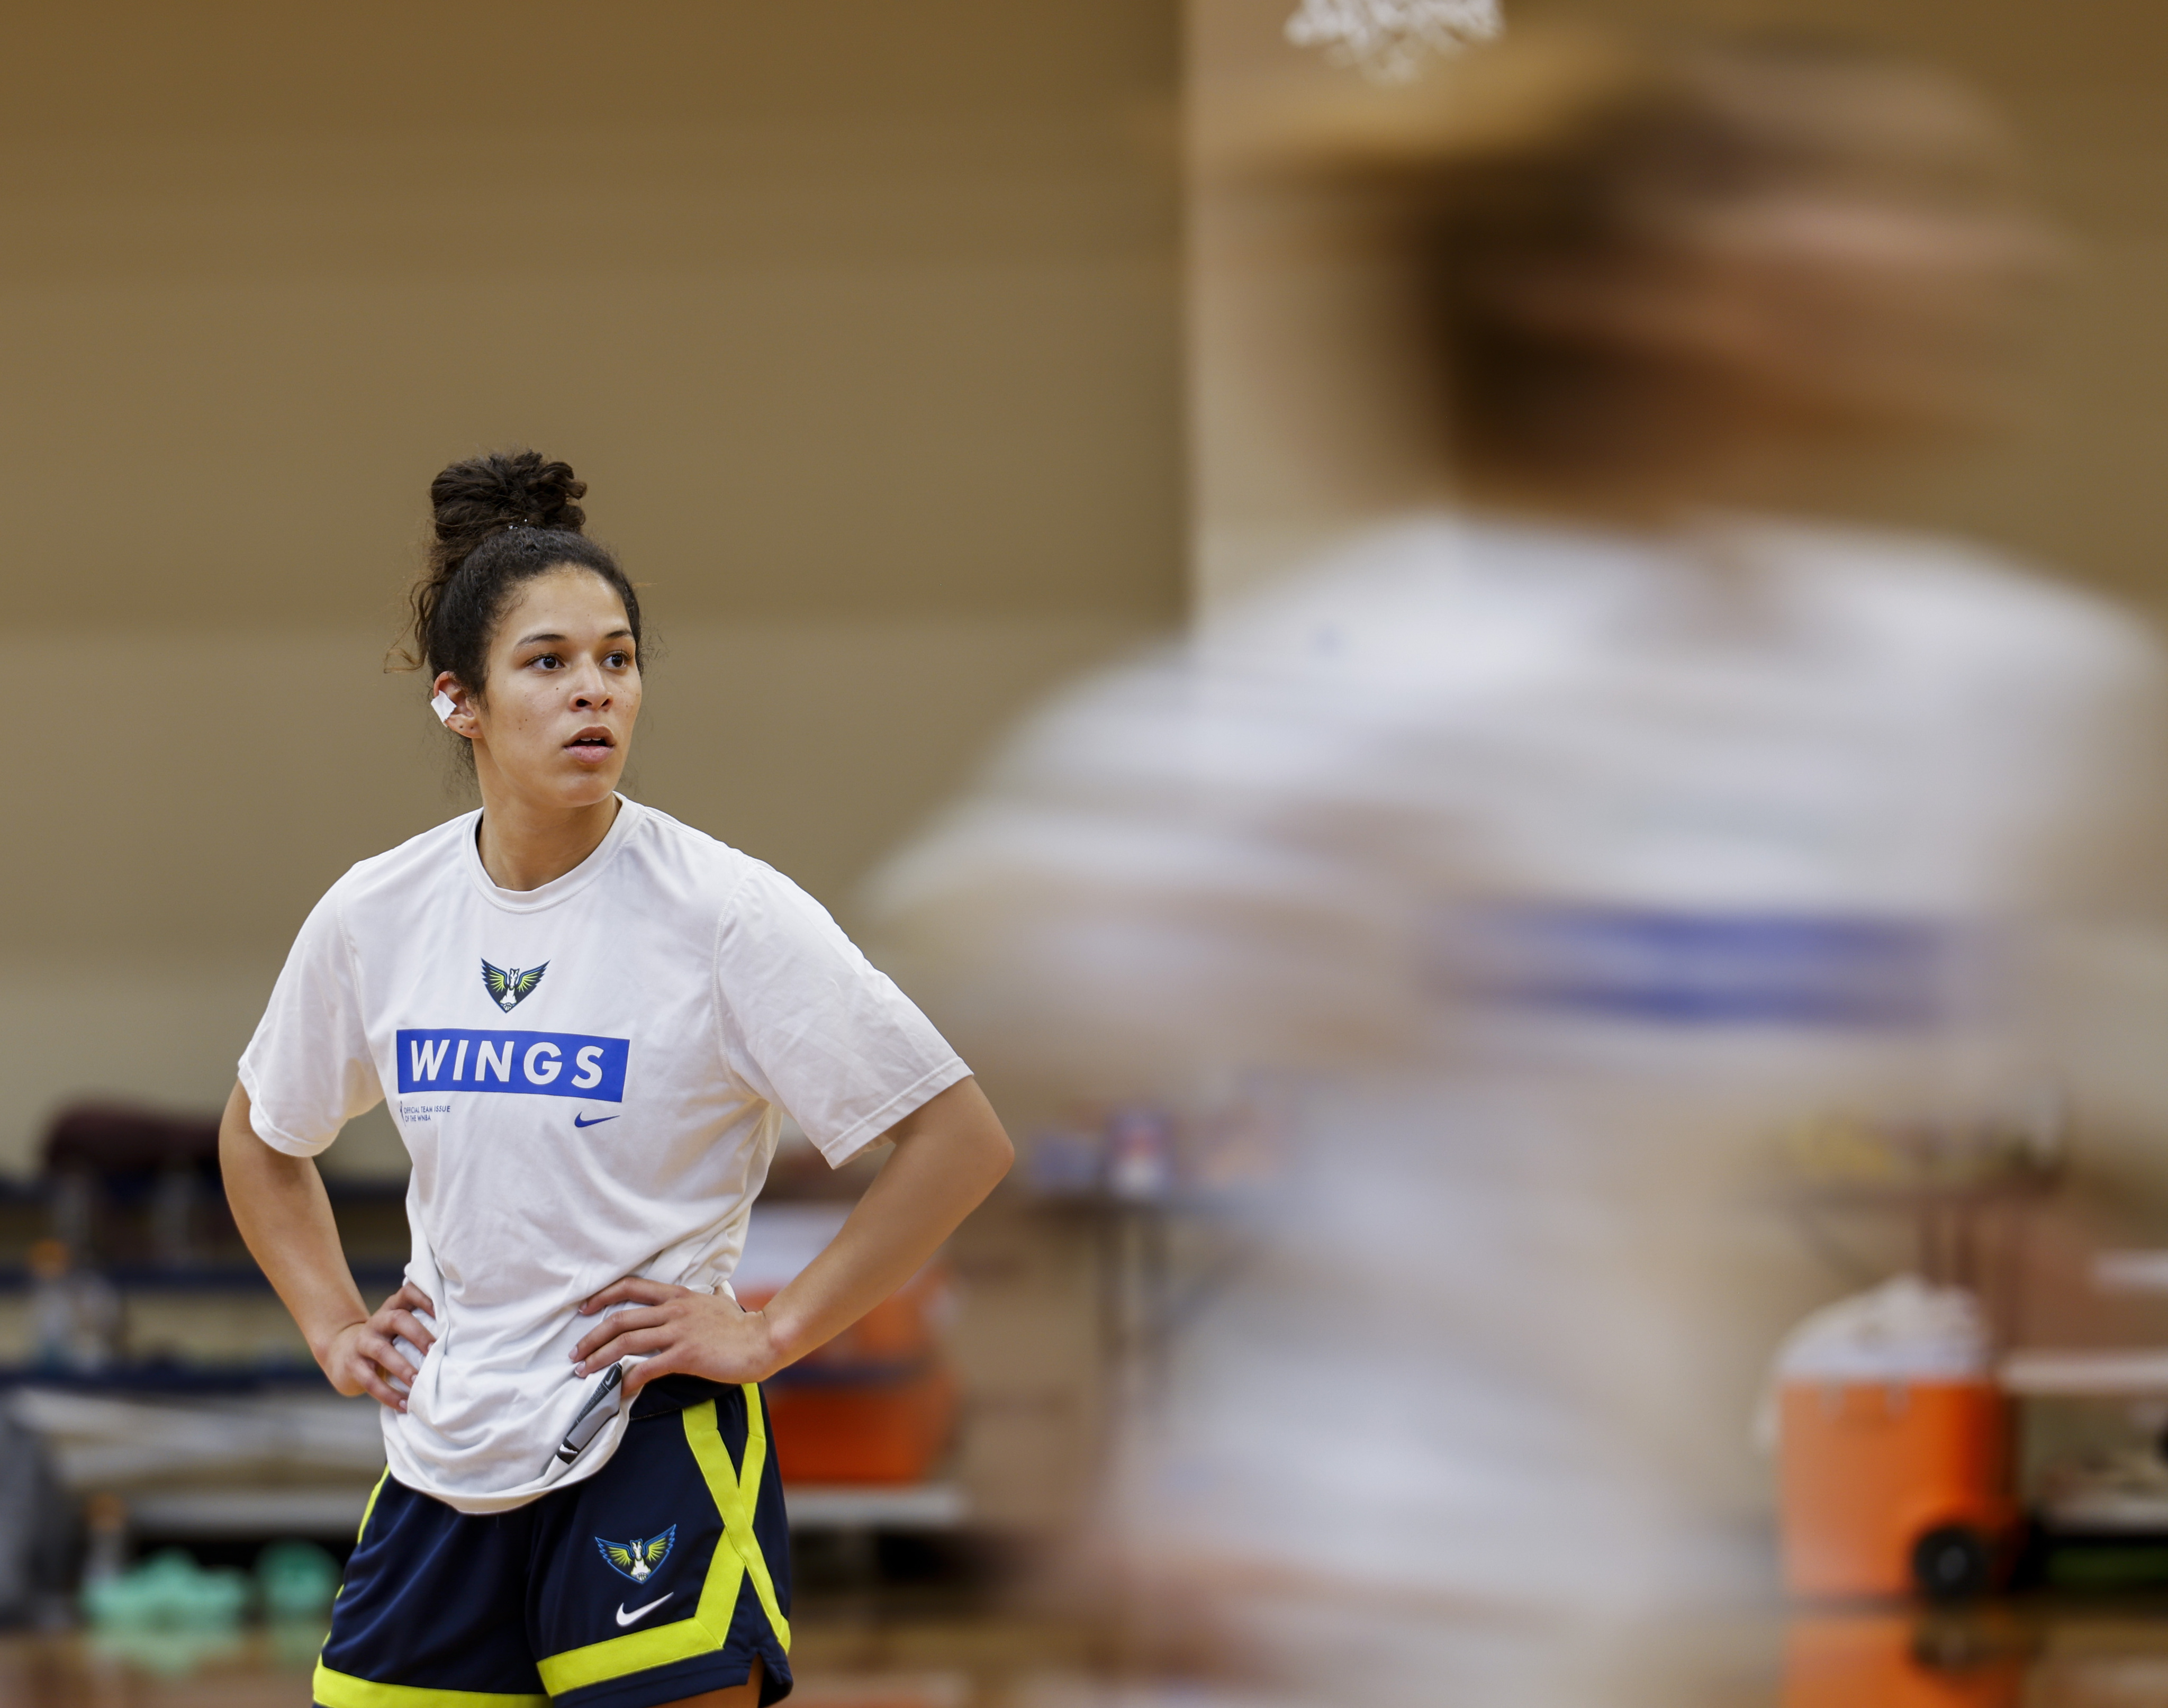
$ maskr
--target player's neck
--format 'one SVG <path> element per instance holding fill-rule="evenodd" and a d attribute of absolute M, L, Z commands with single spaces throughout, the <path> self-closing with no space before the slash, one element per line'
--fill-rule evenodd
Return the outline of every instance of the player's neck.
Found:
<path fill-rule="evenodd" d="M 591 805 L 572 807 L 544 806 L 523 800 L 509 790 L 492 790 L 484 780 L 484 809 L 477 838 L 479 857 L 490 879 L 501 888 L 518 892 L 539 888 L 573 870 L 595 851 L 609 832 L 621 805 L 614 794 Z"/>

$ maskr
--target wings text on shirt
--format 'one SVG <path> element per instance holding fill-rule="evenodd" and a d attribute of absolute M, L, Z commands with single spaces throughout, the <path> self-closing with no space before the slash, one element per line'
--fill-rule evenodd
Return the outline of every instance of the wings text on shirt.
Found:
<path fill-rule="evenodd" d="M 580 1035 L 520 1031 L 486 1031 L 457 1029 L 401 1030 L 396 1034 L 400 1093 L 456 1089 L 556 1096 L 603 1102 L 622 1102 L 630 1040 Z"/>

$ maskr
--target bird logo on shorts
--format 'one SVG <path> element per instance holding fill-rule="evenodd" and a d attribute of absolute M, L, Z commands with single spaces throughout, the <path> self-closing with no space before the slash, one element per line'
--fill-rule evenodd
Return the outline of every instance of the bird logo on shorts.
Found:
<path fill-rule="evenodd" d="M 636 1583 L 645 1583 L 666 1560 L 674 1543 L 677 1526 L 673 1524 L 667 1530 L 644 1540 L 637 1538 L 624 1543 L 614 1543 L 598 1537 L 594 1539 L 604 1559 L 610 1567 Z"/>
<path fill-rule="evenodd" d="M 535 990 L 546 970 L 548 962 L 527 969 L 502 969 L 484 960 L 481 962 L 483 983 L 490 997 L 507 1014 Z"/>

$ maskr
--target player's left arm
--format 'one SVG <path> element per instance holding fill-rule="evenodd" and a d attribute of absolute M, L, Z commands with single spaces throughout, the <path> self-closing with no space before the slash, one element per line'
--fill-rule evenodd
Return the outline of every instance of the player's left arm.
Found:
<path fill-rule="evenodd" d="M 601 1369 L 629 1354 L 645 1354 L 643 1362 L 628 1370 L 624 1386 L 629 1396 L 656 1375 L 677 1371 L 731 1383 L 763 1380 L 841 1333 L 909 1280 L 1007 1172 L 1014 1156 L 1011 1141 L 975 1079 L 967 1078 L 933 1097 L 884 1134 L 893 1152 L 831 1243 L 761 1311 L 747 1312 L 731 1298 L 639 1278 L 622 1279 L 582 1303 L 582 1315 L 623 1306 L 583 1338 L 572 1354 L 578 1375 Z"/>

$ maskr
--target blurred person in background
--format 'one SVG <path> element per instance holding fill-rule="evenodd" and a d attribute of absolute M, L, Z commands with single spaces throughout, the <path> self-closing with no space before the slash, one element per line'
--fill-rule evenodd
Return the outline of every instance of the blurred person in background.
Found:
<path fill-rule="evenodd" d="M 1209 1626 L 1219 1665 L 1299 1698 L 1466 1704 L 1689 1700 L 1720 1688 L 1681 1636 L 1774 1594 L 1767 1482 L 1746 1424 L 1772 1344 L 1836 1284 L 1767 1206 L 1783 1136 L 1833 1111 L 1962 1127 L 2022 1121 L 2056 1068 L 2038 946 L 2060 931 L 2152 919 L 2160 664 L 2129 619 L 1966 545 L 1799 519 L 1835 469 L 1948 446 L 2006 418 L 2024 336 L 2060 261 L 2002 127 L 1972 92 L 1932 69 L 1817 42 L 1648 42 L 1590 35 L 1512 41 L 1314 132 L 1280 182 L 1337 198 L 1412 285 L 1400 346 L 1450 427 L 1457 502 L 1386 521 L 1301 573 L 1206 621 L 1193 641 L 1076 692 L 1024 731 L 969 799 L 878 880 L 889 960 L 974 1057 L 1043 1099 L 1154 1100 L 1181 1120 L 1243 1260 L 1179 1340 L 1163 1402 L 1124 1417 L 1110 1524 L 1140 1604 Z"/>

